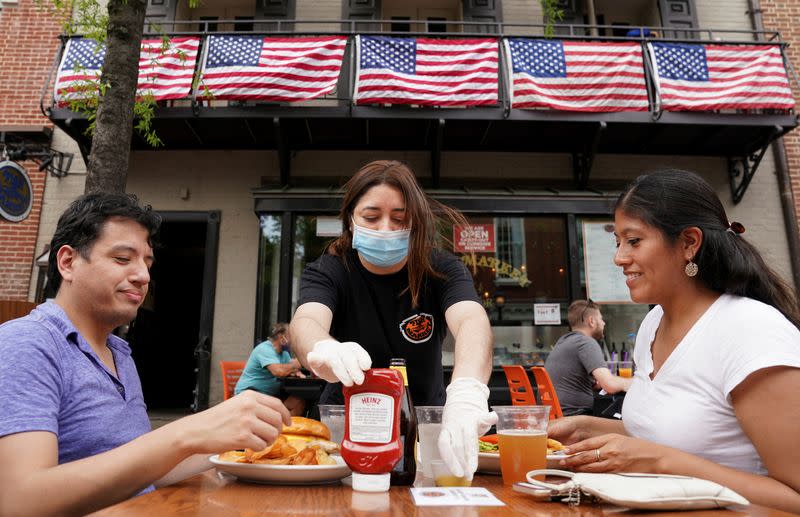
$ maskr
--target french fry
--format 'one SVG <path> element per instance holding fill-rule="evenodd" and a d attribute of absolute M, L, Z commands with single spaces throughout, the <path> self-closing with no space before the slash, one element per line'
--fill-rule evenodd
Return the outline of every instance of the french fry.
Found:
<path fill-rule="evenodd" d="M 253 464 L 261 464 L 282 465 L 286 465 L 290 464 L 290 462 L 293 456 L 284 457 L 271 459 L 263 458 L 252 461 Z"/>
<path fill-rule="evenodd" d="M 235 450 L 231 451 L 228 451 L 224 453 L 220 454 L 219 459 L 222 461 L 232 462 L 239 463 L 248 463 L 248 461 L 245 457 L 245 451 Z"/>
<path fill-rule="evenodd" d="M 326 451 L 321 448 L 316 448 L 316 461 L 318 465 L 335 465 L 336 461 L 332 458 L 330 456 Z"/>
<path fill-rule="evenodd" d="M 559 441 L 549 438 L 547 440 L 547 446 L 548 452 L 555 451 L 563 450 L 565 448 L 563 444 L 562 445 Z"/>
<path fill-rule="evenodd" d="M 307 447 L 302 450 L 292 457 L 289 464 L 294 465 L 311 465 L 316 464 L 316 450 L 312 447 Z"/>
<path fill-rule="evenodd" d="M 248 449 L 225 452 L 219 455 L 219 459 L 227 462 L 278 465 L 335 465 L 336 461 L 327 452 L 338 450 L 338 444 L 315 436 L 311 436 L 288 434 L 282 434 L 270 445 L 259 451 Z"/>

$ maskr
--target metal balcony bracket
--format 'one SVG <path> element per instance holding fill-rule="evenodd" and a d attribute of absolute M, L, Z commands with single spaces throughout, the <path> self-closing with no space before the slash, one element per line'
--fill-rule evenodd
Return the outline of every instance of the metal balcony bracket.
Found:
<path fill-rule="evenodd" d="M 184 123 L 188 130 L 194 138 L 197 144 L 202 147 L 204 143 L 202 139 L 197 132 L 194 127 L 190 119 L 184 119 Z"/>
<path fill-rule="evenodd" d="M 445 119 L 438 119 L 434 122 L 435 126 L 432 137 L 431 150 L 431 176 L 432 188 L 439 188 L 440 184 L 441 162 L 441 158 L 443 135 L 445 124 Z"/>
<path fill-rule="evenodd" d="M 760 163 L 770 144 L 783 133 L 783 127 L 777 126 L 770 130 L 763 143 L 760 148 L 751 153 L 736 157 L 729 157 L 728 162 L 729 180 L 732 198 L 734 204 L 738 204 L 742 199 Z"/>
<path fill-rule="evenodd" d="M 573 171 L 575 184 L 578 189 L 584 189 L 587 187 L 592 166 L 603 133 L 607 127 L 606 121 L 600 121 L 596 126 L 591 140 L 585 146 L 583 152 L 573 153 Z"/>
<path fill-rule="evenodd" d="M 289 149 L 284 136 L 279 117 L 273 117 L 273 126 L 275 134 L 276 147 L 278 154 L 280 179 L 280 183 L 283 187 L 289 185 L 291 161 Z"/>

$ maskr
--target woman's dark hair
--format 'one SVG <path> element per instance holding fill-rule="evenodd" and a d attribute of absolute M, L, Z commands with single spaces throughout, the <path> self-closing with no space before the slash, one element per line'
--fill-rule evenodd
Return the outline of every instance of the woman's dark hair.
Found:
<path fill-rule="evenodd" d="M 766 263 L 756 248 L 731 226 L 722 203 L 711 186 L 700 176 L 692 172 L 674 169 L 667 169 L 640 176 L 633 181 L 618 198 L 615 208 L 660 230 L 669 242 L 674 244 L 684 229 L 695 226 L 702 230 L 703 238 L 701 246 L 693 260 L 699 267 L 697 278 L 714 291 L 753 298 L 776 308 L 800 329 L 800 312 L 794 291 Z"/>
<path fill-rule="evenodd" d="M 409 240 L 409 254 L 407 263 L 409 282 L 409 288 L 414 308 L 418 305 L 425 275 L 441 278 L 441 274 L 433 269 L 431 262 L 431 252 L 439 244 L 438 224 L 447 224 L 466 225 L 467 221 L 460 212 L 428 197 L 417 182 L 414 174 L 408 166 L 398 161 L 380 160 L 366 164 L 350 178 L 343 188 L 344 197 L 340 215 L 342 223 L 342 234 L 329 246 L 329 253 L 344 258 L 352 246 L 352 231 L 350 226 L 355 207 L 363 195 L 371 188 L 378 185 L 387 185 L 397 188 L 402 194 L 406 204 L 406 216 L 411 225 L 411 232 Z"/>
<path fill-rule="evenodd" d="M 140 205 L 135 195 L 120 193 L 97 193 L 85 194 L 73 201 L 60 217 L 51 242 L 48 261 L 48 280 L 46 290 L 46 297 L 55 297 L 63 280 L 57 266 L 57 253 L 62 246 L 68 245 L 78 251 L 83 258 L 88 259 L 94 242 L 98 239 L 107 220 L 111 218 L 119 218 L 135 221 L 148 231 L 148 244 L 153 245 L 153 238 L 161 225 L 161 216 L 151 210 L 150 205 Z"/>

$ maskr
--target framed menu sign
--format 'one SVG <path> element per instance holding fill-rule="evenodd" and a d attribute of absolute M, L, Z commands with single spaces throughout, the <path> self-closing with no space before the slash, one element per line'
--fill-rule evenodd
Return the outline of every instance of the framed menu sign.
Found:
<path fill-rule="evenodd" d="M 598 303 L 632 303 L 623 272 L 621 268 L 614 264 L 614 257 L 616 250 L 613 221 L 582 221 L 582 227 L 585 273 L 587 297 Z"/>

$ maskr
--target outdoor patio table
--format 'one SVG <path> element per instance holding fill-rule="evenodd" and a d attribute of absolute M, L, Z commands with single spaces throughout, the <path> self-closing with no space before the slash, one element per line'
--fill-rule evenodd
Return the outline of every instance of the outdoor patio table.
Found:
<path fill-rule="evenodd" d="M 273 515 L 282 517 L 316 515 L 371 517 L 407 516 L 432 517 L 511 516 L 545 517 L 549 516 L 580 517 L 601 516 L 621 512 L 620 507 L 584 503 L 574 509 L 561 502 L 542 502 L 503 486 L 500 476 L 476 475 L 473 486 L 484 486 L 507 505 L 502 507 L 416 507 L 408 487 L 394 487 L 385 496 L 389 504 L 367 509 L 353 507 L 353 489 L 340 484 L 323 486 L 278 486 L 238 482 L 229 477 L 221 478 L 213 469 L 177 484 L 126 501 L 93 514 L 97 516 L 137 516 L 170 515 L 193 516 L 266 516 Z M 793 514 L 756 505 L 744 507 L 735 506 L 728 510 L 719 510 L 684 512 L 642 512 L 626 511 L 622 516 L 641 515 L 657 517 L 668 515 L 691 517 L 738 517 L 746 515 L 761 517 L 787 517 Z"/>

